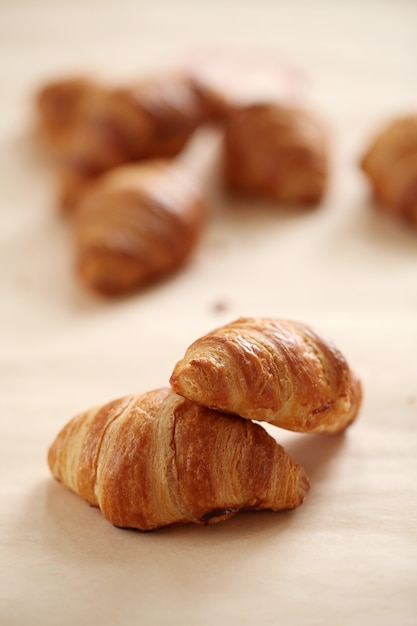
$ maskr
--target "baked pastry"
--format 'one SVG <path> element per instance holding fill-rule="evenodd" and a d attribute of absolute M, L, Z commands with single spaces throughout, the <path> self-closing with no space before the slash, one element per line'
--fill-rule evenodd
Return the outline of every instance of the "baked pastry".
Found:
<path fill-rule="evenodd" d="M 82 193 L 84 186 L 99 175 L 119 165 L 152 158 L 167 158 L 176 156 L 184 147 L 202 119 L 201 103 L 185 76 L 177 72 L 148 78 L 136 83 L 118 87 L 108 87 L 84 80 L 64 81 L 46 86 L 38 98 L 42 105 L 38 107 L 41 127 L 55 128 L 55 132 L 49 132 L 50 144 L 55 136 L 59 151 L 58 168 L 61 206 L 65 209 L 72 209 Z M 66 109 L 66 115 L 52 115 L 52 111 Z"/>
<path fill-rule="evenodd" d="M 409 221 L 412 225 L 417 226 L 417 115 L 412 115 L 391 121 L 373 140 L 362 158 L 360 163 L 370 182 L 377 204 L 388 212 Z"/>
<path fill-rule="evenodd" d="M 253 420 L 265 421 L 283 428 L 300 432 L 319 432 L 334 433 L 344 430 L 356 417 L 361 403 L 361 384 L 338 349 L 322 334 L 303 323 L 288 320 L 268 318 L 240 318 L 197 339 L 186 351 L 184 358 L 177 363 L 169 380 L 175 392 L 202 405 Z"/>
<path fill-rule="evenodd" d="M 309 112 L 298 108 L 284 106 L 278 103 L 267 103 L 243 107 L 230 116 L 225 125 L 223 148 L 223 177 L 225 185 L 232 191 L 284 202 L 310 205 L 319 203 L 325 192 L 328 174 L 328 163 L 326 134 L 321 122 Z"/>
<path fill-rule="evenodd" d="M 210 524 L 226 520 L 242 509 L 293 509 L 302 503 L 309 489 L 309 481 L 304 471 L 262 427 L 237 417 L 232 417 L 201 407 L 164 388 L 136 396 L 128 396 L 82 413 L 69 422 L 58 435 L 49 450 L 48 461 L 52 475 L 90 504 L 99 507 L 104 517 L 118 527 L 148 530 L 191 522 L 198 524 Z"/>
<path fill-rule="evenodd" d="M 144 284 L 171 273 L 185 263 L 195 246 L 205 221 L 206 209 L 203 196 L 197 184 L 184 169 L 170 161 L 147 161 L 139 164 L 121 166 L 104 174 L 82 197 L 74 213 L 73 220 L 77 251 L 77 266 L 80 277 L 90 288 L 105 295 L 120 295 L 136 289 Z"/>

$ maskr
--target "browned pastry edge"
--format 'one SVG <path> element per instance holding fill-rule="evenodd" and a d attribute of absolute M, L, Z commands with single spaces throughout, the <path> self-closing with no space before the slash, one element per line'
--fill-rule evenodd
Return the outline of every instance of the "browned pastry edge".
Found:
<path fill-rule="evenodd" d="M 262 427 L 251 422 L 212 411 L 180 397 L 169 389 L 159 389 L 137 396 L 129 396 L 89 410 L 77 416 L 62 429 L 49 449 L 48 463 L 54 477 L 91 504 L 100 508 L 105 518 L 119 527 L 149 530 L 192 522 L 198 524 L 211 524 L 233 517 L 239 510 L 292 509 L 301 505 L 309 489 L 309 481 L 304 471 Z"/>
<path fill-rule="evenodd" d="M 170 379 L 171 387 L 179 394 L 202 405 L 253 420 L 265 421 L 280 427 L 300 432 L 324 432 L 333 433 L 343 431 L 357 416 L 362 398 L 361 382 L 351 370 L 345 358 L 329 339 L 308 325 L 295 321 L 273 318 L 240 318 L 199 338 L 187 349 L 183 358 L 176 364 Z"/>
<path fill-rule="evenodd" d="M 417 228 L 417 115 L 415 114 L 394 119 L 380 130 L 371 141 L 366 151 L 360 159 L 360 166 L 368 178 L 378 207 L 407 222 Z"/>

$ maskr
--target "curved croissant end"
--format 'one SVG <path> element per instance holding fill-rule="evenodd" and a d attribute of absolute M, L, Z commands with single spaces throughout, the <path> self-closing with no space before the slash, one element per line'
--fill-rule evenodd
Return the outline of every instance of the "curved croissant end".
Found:
<path fill-rule="evenodd" d="M 59 434 L 49 450 L 48 462 L 53 475 L 89 503 L 99 507 L 106 518 L 117 526 L 147 530 L 190 522 L 201 524 L 215 523 L 229 518 L 242 509 L 292 509 L 302 504 L 309 488 L 309 481 L 304 471 L 262 427 L 249 421 L 215 412 L 184 399 L 168 389 L 160 389 L 137 396 L 129 396 L 82 413 L 67 424 Z"/>
<path fill-rule="evenodd" d="M 361 385 L 341 353 L 328 339 L 307 325 L 289 320 L 261 318 L 241 318 L 198 339 L 186 351 L 184 358 L 177 363 L 170 380 L 172 388 L 179 394 L 205 406 L 251 419 L 266 421 L 286 429 L 302 432 L 337 432 L 342 430 L 356 418 L 361 402 Z"/>
<path fill-rule="evenodd" d="M 412 225 L 417 227 L 417 114 L 394 120 L 376 136 L 361 160 L 360 165 L 368 177 L 373 189 L 373 193 L 379 205 L 389 212 L 408 221 Z"/>

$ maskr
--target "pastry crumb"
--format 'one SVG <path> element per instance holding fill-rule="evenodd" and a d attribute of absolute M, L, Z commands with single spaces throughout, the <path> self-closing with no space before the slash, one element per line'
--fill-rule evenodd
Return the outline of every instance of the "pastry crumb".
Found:
<path fill-rule="evenodd" d="M 229 305 L 226 301 L 222 300 L 218 300 L 212 304 L 212 310 L 216 313 L 224 312 L 225 311 L 229 309 Z"/>

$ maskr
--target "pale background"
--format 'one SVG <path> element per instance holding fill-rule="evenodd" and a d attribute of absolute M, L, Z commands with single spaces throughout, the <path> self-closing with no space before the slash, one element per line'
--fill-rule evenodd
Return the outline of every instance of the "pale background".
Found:
<path fill-rule="evenodd" d="M 338 625 L 356 624 L 410 626 L 417 623 L 417 233 L 375 211 L 357 161 L 375 130 L 391 117 L 417 109 L 417 3 L 412 1 L 281 2 L 267 1 L 104 1 L 1 0 L 0 5 L 0 255 L 0 404 L 0 622 L 5 625 L 141 624 Z M 298 66 L 307 79 L 309 104 L 323 115 L 332 131 L 333 170 L 328 197 L 316 211 L 303 213 L 227 200 L 217 193 L 212 218 L 190 265 L 180 274 L 131 298 L 111 303 L 94 298 L 81 288 L 73 274 L 73 251 L 67 225 L 54 209 L 53 177 L 28 142 L 32 91 L 47 77 L 80 69 L 115 76 L 144 74 L 176 62 L 194 50 L 220 44 L 263 47 Z M 78 411 L 128 393 L 144 391 L 167 384 L 171 369 L 189 343 L 201 334 L 240 315 L 282 316 L 313 323 L 333 338 L 363 379 L 365 398 L 360 418 L 344 437 L 324 438 L 272 431 L 310 474 L 313 489 L 303 507 L 292 513 L 242 514 L 225 523 L 210 527 L 192 526 L 146 534 L 116 530 L 100 514 L 50 479 L 46 461 L 47 447 L 63 424 Z M 189 163 L 215 153 L 216 137 L 200 135 L 190 148 Z"/>

